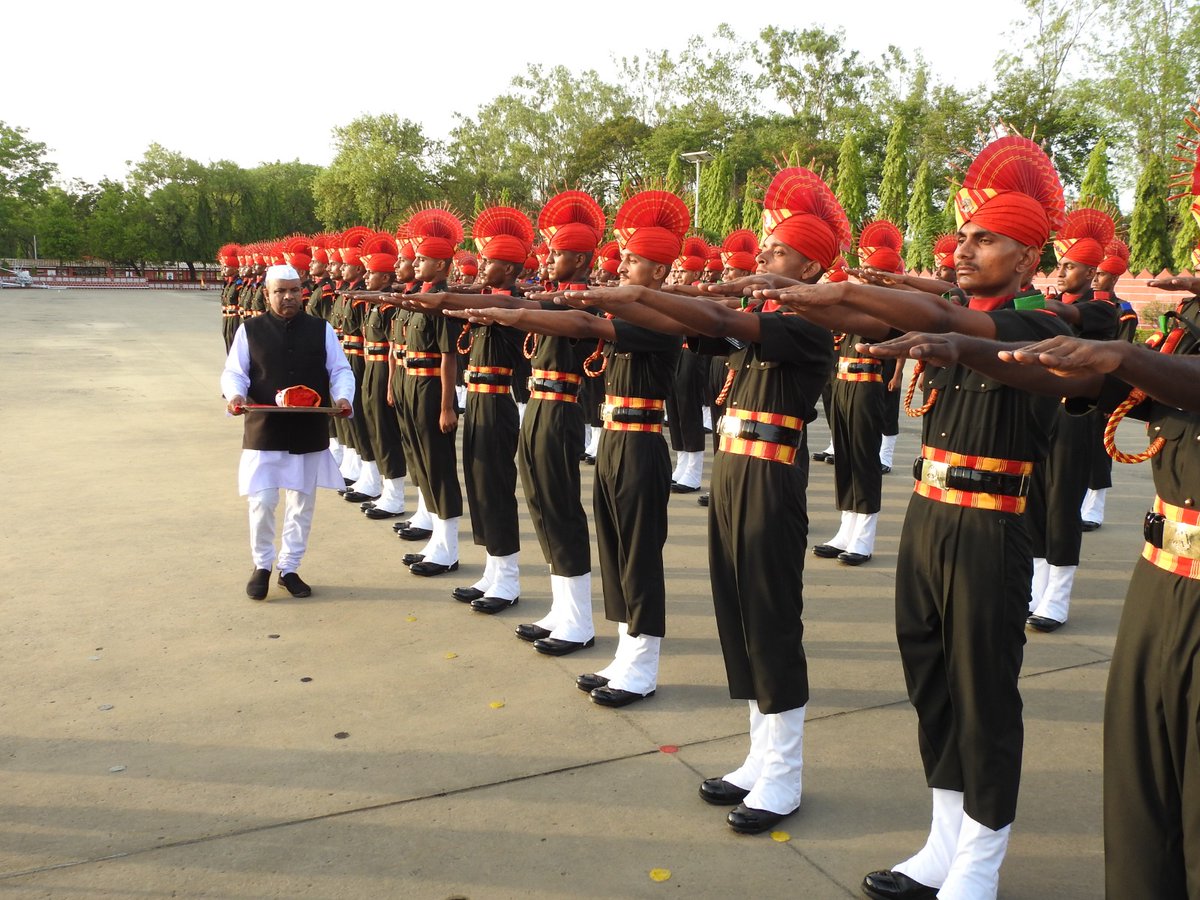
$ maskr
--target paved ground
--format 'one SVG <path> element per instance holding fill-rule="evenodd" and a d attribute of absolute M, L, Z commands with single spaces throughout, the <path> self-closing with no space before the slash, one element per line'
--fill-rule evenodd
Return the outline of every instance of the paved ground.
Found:
<path fill-rule="evenodd" d="M 548 579 L 527 521 L 522 603 L 507 615 L 480 617 L 449 598 L 450 587 L 475 581 L 483 555 L 465 542 L 459 575 L 426 581 L 404 571 L 389 523 L 370 523 L 332 494 L 323 492 L 303 573 L 316 589 L 312 599 L 294 602 L 275 588 L 268 603 L 249 602 L 242 593 L 249 566 L 244 505 L 234 485 L 241 424 L 224 418 L 217 380 L 222 359 L 216 294 L 6 290 L 0 293 L 4 504 L 0 564 L 4 638 L 0 666 L 0 893 L 23 897 L 415 898 L 854 897 L 862 874 L 905 857 L 924 840 L 929 807 L 892 629 L 892 581 L 899 527 L 910 486 L 901 463 L 887 480 L 876 559 L 858 570 L 810 558 L 806 574 L 806 621 L 813 693 L 808 715 L 804 803 L 782 839 L 736 836 L 696 794 L 698 782 L 736 767 L 747 747 L 745 705 L 728 700 L 707 587 L 704 513 L 689 495 L 672 499 L 668 623 L 658 696 L 620 712 L 595 707 L 572 685 L 575 674 L 605 665 L 615 645 L 615 627 L 597 617 L 598 646 L 565 659 L 542 658 L 511 635 L 515 623 L 537 619 L 549 605 Z M 1116 623 L 1151 488 L 1146 468 L 1121 466 L 1104 529 L 1086 537 L 1072 620 L 1059 634 L 1030 636 L 1025 658 L 1026 762 L 1020 810 L 1001 883 L 1005 899 L 1101 897 L 1100 728 L 1103 690 Z M 817 465 L 810 490 L 814 538 L 833 535 L 832 468 Z M 918 432 L 905 421 L 896 461 L 913 456 Z M 1142 440 L 1132 425 L 1121 440 L 1132 447 Z M 811 441 L 822 446 L 826 431 L 819 420 Z"/>

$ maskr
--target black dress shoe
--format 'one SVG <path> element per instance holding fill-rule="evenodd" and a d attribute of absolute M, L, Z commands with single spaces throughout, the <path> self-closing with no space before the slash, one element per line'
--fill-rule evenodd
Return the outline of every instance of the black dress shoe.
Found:
<path fill-rule="evenodd" d="M 655 694 L 654 689 L 645 694 L 617 689 L 606 685 L 597 688 L 590 692 L 589 696 L 592 702 L 598 705 L 613 708 L 623 707 L 640 700 L 645 699 Z"/>
<path fill-rule="evenodd" d="M 394 523 L 392 527 L 395 532 L 399 532 L 407 529 L 411 527 L 411 520 L 406 521 Z"/>
<path fill-rule="evenodd" d="M 1081 530 L 1084 532 L 1092 532 L 1102 528 L 1102 523 L 1085 520 L 1081 524 Z"/>
<path fill-rule="evenodd" d="M 255 569 L 252 574 L 246 586 L 246 593 L 249 598 L 255 600 L 262 600 L 267 596 L 269 589 L 269 579 L 271 574 L 269 569 Z"/>
<path fill-rule="evenodd" d="M 825 459 L 825 463 L 831 465 L 835 465 L 835 454 L 826 454 Z"/>
<path fill-rule="evenodd" d="M 771 830 L 776 825 L 796 811 L 783 814 L 747 807 L 743 804 L 739 804 L 727 815 L 727 822 L 734 831 L 747 834 L 756 834 Z"/>
<path fill-rule="evenodd" d="M 414 553 L 404 554 L 402 558 L 402 564 L 406 566 L 411 566 L 424 560 L 424 554 Z"/>
<path fill-rule="evenodd" d="M 514 598 L 510 600 L 497 597 L 484 597 L 471 601 L 470 605 L 472 609 L 478 612 L 489 614 L 494 614 L 518 604 L 519 598 Z"/>
<path fill-rule="evenodd" d="M 594 674 L 582 674 L 576 677 L 576 684 L 579 689 L 587 693 L 590 693 L 598 688 L 606 686 L 610 682 L 608 678 Z"/>
<path fill-rule="evenodd" d="M 586 464 L 594 466 L 596 463 L 596 457 L 589 454 L 584 454 L 583 460 Z"/>
<path fill-rule="evenodd" d="M 812 549 L 814 555 L 821 558 L 837 558 L 844 552 L 843 548 L 839 548 L 830 544 L 815 545 Z"/>
<path fill-rule="evenodd" d="M 365 501 L 374 501 L 379 499 L 379 495 L 371 495 L 357 491 L 349 490 L 343 495 L 343 499 L 349 502 L 354 502 L 361 503 Z"/>
<path fill-rule="evenodd" d="M 827 461 L 825 460 L 833 455 L 822 451 L 823 452 L 815 452 L 811 454 L 812 461 L 822 462 Z"/>
<path fill-rule="evenodd" d="M 408 527 L 397 532 L 399 539 L 407 541 L 415 541 L 428 540 L 432 535 L 432 530 L 428 529 Z"/>
<path fill-rule="evenodd" d="M 364 514 L 368 519 L 377 520 L 395 518 L 404 514 L 403 511 L 397 512 L 391 512 L 374 507 L 371 507 L 364 510 Z"/>
<path fill-rule="evenodd" d="M 698 504 L 703 507 L 708 507 L 710 502 L 710 494 L 706 493 L 696 499 Z"/>
<path fill-rule="evenodd" d="M 713 805 L 736 805 L 742 802 L 749 793 L 748 789 L 741 788 L 721 778 L 711 778 L 703 781 L 699 789 L 700 798 Z"/>
<path fill-rule="evenodd" d="M 459 563 L 456 561 L 448 565 L 439 564 L 424 560 L 410 565 L 409 570 L 412 574 L 424 577 L 432 577 L 455 571 L 459 568 Z"/>
<path fill-rule="evenodd" d="M 473 587 L 455 587 L 452 592 L 452 597 L 460 602 L 469 603 L 475 600 L 481 599 L 485 596 L 484 592 Z"/>
<path fill-rule="evenodd" d="M 355 483 L 357 479 L 348 478 L 344 476 L 344 482 L 347 488 Z"/>
<path fill-rule="evenodd" d="M 296 598 L 303 598 L 311 596 L 312 592 L 310 586 L 305 583 L 295 572 L 289 572 L 280 576 L 279 580 L 279 584 L 286 588 L 291 595 Z"/>
<path fill-rule="evenodd" d="M 891 466 L 881 464 L 881 471 L 883 475 L 889 474 L 892 470 Z"/>
<path fill-rule="evenodd" d="M 694 487 L 672 482 L 670 489 L 671 493 L 684 494 L 694 493 L 700 490 L 699 486 Z"/>
<path fill-rule="evenodd" d="M 527 642 L 533 642 L 548 639 L 552 633 L 551 631 L 533 624 L 519 624 L 515 630 L 515 633 L 518 638 Z"/>
<path fill-rule="evenodd" d="M 594 646 L 594 637 L 584 642 L 568 641 L 547 636 L 533 641 L 534 648 L 540 653 L 555 656 L 567 655 L 578 650 Z"/>
<path fill-rule="evenodd" d="M 868 874 L 860 885 L 863 893 L 874 900 L 936 900 L 937 889 L 917 882 L 902 873 L 891 870 L 880 870 Z"/>
<path fill-rule="evenodd" d="M 374 501 L 366 501 L 360 504 L 360 509 L 364 511 L 371 509 L 375 507 Z"/>
<path fill-rule="evenodd" d="M 1049 633 L 1058 630 L 1064 623 L 1064 622 L 1041 616 L 1031 615 L 1027 619 L 1027 625 L 1037 631 L 1045 633 Z"/>
<path fill-rule="evenodd" d="M 848 552 L 849 551 L 838 554 L 837 559 L 843 564 L 853 566 L 861 565 L 872 558 L 870 554 L 863 554 Z"/>

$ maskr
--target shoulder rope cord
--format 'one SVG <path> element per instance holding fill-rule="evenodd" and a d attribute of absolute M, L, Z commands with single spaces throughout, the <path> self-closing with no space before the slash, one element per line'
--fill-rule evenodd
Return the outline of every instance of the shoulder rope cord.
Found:
<path fill-rule="evenodd" d="M 1115 447 L 1115 434 L 1120 423 L 1131 410 L 1146 399 L 1146 392 L 1134 387 L 1126 399 L 1113 410 L 1108 419 L 1103 434 L 1103 443 L 1106 451 L 1113 460 L 1121 463 L 1135 464 L 1147 461 L 1159 453 L 1165 444 L 1165 439 L 1160 436 L 1154 439 L 1144 452 L 1136 454 L 1126 454 Z M 1175 327 L 1162 343 L 1159 352 L 1171 354 L 1175 350 L 1186 332 L 1183 327 Z"/>
<path fill-rule="evenodd" d="M 925 403 L 917 409 L 913 409 L 911 405 L 920 377 L 924 370 L 925 365 L 923 360 L 918 360 L 915 365 L 910 382 L 904 400 L 904 410 L 907 416 L 917 418 L 924 416 L 935 405 L 940 389 L 932 389 Z"/>
<path fill-rule="evenodd" d="M 458 353 L 462 355 L 468 355 L 472 349 L 474 338 L 472 331 L 472 326 L 469 322 L 464 324 L 462 329 L 456 340 L 456 348 Z M 467 344 L 465 348 L 463 345 L 463 339 L 467 337 Z"/>
<path fill-rule="evenodd" d="M 590 377 L 595 378 L 601 375 L 607 370 L 608 360 L 603 354 L 604 347 L 606 342 L 604 338 L 598 340 L 596 348 L 590 356 L 584 361 L 583 368 L 584 374 Z M 606 313 L 605 318 L 610 320 L 614 319 L 612 313 Z"/>
<path fill-rule="evenodd" d="M 538 341 L 538 336 L 533 332 L 527 332 L 522 347 L 522 354 L 528 360 L 532 360 L 536 354 Z"/>
<path fill-rule="evenodd" d="M 714 401 L 714 406 L 723 407 L 731 389 L 737 370 L 730 367 L 722 387 L 719 392 Z"/>

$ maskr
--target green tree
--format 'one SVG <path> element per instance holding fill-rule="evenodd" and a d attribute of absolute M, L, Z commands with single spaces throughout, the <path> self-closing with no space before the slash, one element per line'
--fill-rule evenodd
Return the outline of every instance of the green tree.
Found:
<path fill-rule="evenodd" d="M 770 178 L 769 170 L 760 167 L 748 172 L 743 192 L 740 227 L 746 228 L 761 236 L 763 228 L 763 198 L 765 190 Z"/>
<path fill-rule="evenodd" d="M 1109 204 L 1114 208 L 1118 208 L 1117 190 L 1109 178 L 1109 163 L 1107 151 L 1107 141 L 1102 137 L 1097 143 L 1088 159 L 1087 164 L 1080 186 L 1079 194 L 1081 198 L 1098 198 Z"/>
<path fill-rule="evenodd" d="M 155 225 L 149 201 L 143 195 L 129 189 L 121 182 L 107 179 L 101 181 L 93 210 L 87 221 L 88 242 L 94 255 L 141 272 L 151 246 Z"/>
<path fill-rule="evenodd" d="M 390 113 L 378 116 L 367 115 L 357 118 L 348 125 L 334 128 L 335 156 L 329 167 L 317 174 L 312 183 L 317 215 L 326 227 L 343 228 L 353 224 L 363 224 L 376 229 L 393 228 L 398 224 L 403 212 L 411 205 L 430 196 L 432 180 L 426 166 L 426 159 L 431 147 L 418 124 Z"/>
<path fill-rule="evenodd" d="M 727 155 L 721 153 L 703 168 L 701 180 L 699 221 L 693 224 L 712 240 L 720 234 L 728 201 L 733 189 L 733 175 Z"/>
<path fill-rule="evenodd" d="M 0 121 L 0 253 L 16 256 L 32 256 L 34 229 L 34 210 L 45 197 L 51 181 L 57 172 L 57 166 L 47 159 L 47 149 L 45 143 L 29 140 L 26 129 Z"/>
<path fill-rule="evenodd" d="M 1162 157 L 1156 154 L 1150 157 L 1137 182 L 1129 236 L 1130 256 L 1130 269 L 1135 272 L 1146 270 L 1156 275 L 1171 264 L 1171 244 L 1168 225 L 1168 210 L 1165 198 L 1167 194 L 1167 178 Z"/>
<path fill-rule="evenodd" d="M 861 155 L 856 135 L 851 131 L 847 131 L 840 146 L 837 163 L 835 193 L 852 226 L 857 229 L 863 222 L 867 207 L 867 190 L 863 172 Z"/>
<path fill-rule="evenodd" d="M 676 193 L 680 193 L 683 189 L 683 184 L 684 180 L 680 152 L 676 151 L 671 154 L 665 177 L 665 182 L 664 186 L 666 190 Z"/>
<path fill-rule="evenodd" d="M 1194 201 L 1190 193 L 1179 199 L 1176 209 L 1176 215 L 1179 222 L 1176 232 L 1172 253 L 1175 270 L 1185 269 L 1194 273 L 1197 267 L 1192 263 L 1192 253 L 1200 244 L 1200 224 L 1191 213 L 1191 206 Z"/>
<path fill-rule="evenodd" d="M 933 187 L 930 167 L 927 160 L 922 160 L 918 166 L 912 194 L 907 211 L 909 238 L 904 258 L 907 267 L 911 269 L 932 270 L 934 262 L 932 244 L 937 235 L 938 218 L 933 205 Z"/>
<path fill-rule="evenodd" d="M 909 178 L 907 154 L 907 133 L 906 124 L 903 118 L 896 116 L 889 133 L 885 154 L 882 180 L 879 190 L 879 205 L 877 218 L 890 220 L 903 231 L 907 224 L 907 215 Z"/>

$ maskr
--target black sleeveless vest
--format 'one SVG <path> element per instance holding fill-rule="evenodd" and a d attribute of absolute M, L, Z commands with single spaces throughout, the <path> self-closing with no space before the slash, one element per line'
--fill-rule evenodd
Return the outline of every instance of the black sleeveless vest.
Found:
<path fill-rule="evenodd" d="M 288 320 L 269 312 L 262 316 L 246 320 L 244 325 L 249 352 L 249 375 L 248 402 L 256 404 L 274 404 L 278 390 L 297 385 L 307 386 L 321 394 L 321 406 L 331 406 L 329 377 L 326 367 L 325 334 L 327 323 L 303 312 Z M 285 450 L 298 455 L 327 449 L 329 441 L 328 419 L 317 414 L 253 412 L 245 415 L 243 448 L 259 450 Z"/>

